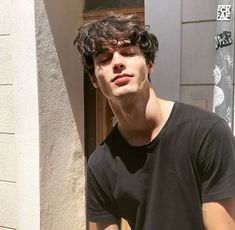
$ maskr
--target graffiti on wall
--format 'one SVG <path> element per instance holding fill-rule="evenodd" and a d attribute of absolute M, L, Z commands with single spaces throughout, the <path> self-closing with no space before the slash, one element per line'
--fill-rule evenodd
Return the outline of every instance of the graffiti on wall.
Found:
<path fill-rule="evenodd" d="M 233 64 L 234 46 L 233 42 L 234 32 L 234 26 L 233 14 L 233 0 L 217 0 L 217 20 L 215 41 L 216 53 L 215 67 L 213 71 L 214 83 L 215 81 L 213 108 L 214 112 L 227 121 L 228 125 L 232 128 L 233 122 L 233 99 L 234 95 L 233 90 Z"/>

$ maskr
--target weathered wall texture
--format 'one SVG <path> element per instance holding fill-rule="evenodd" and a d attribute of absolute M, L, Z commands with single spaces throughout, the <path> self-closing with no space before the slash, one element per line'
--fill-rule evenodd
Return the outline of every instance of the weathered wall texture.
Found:
<path fill-rule="evenodd" d="M 74 24 L 78 25 L 78 21 L 70 22 L 76 16 L 80 20 L 79 15 L 82 8 L 77 7 L 79 1 L 68 2 L 62 1 L 45 1 L 45 5 L 43 0 L 36 0 L 36 29 L 39 97 L 40 123 L 40 180 L 41 230 L 81 230 L 85 229 L 85 217 L 84 196 L 85 198 L 84 183 L 85 179 L 84 174 L 83 129 L 83 90 L 82 69 L 77 60 L 71 38 L 76 31 Z M 46 4 L 49 4 L 46 13 L 45 6 Z M 67 8 L 71 6 L 72 12 Z M 50 10 L 50 4 L 54 5 Z M 58 16 L 58 20 L 52 20 Z M 55 33 L 55 26 L 58 30 Z"/>

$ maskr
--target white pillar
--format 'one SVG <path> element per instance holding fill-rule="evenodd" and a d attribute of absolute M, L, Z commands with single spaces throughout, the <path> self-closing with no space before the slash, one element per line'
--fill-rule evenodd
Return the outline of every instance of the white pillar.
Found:
<path fill-rule="evenodd" d="M 36 54 L 35 27 L 35 22 L 34 1 L 30 0 L 13 0 L 12 13 L 13 17 L 12 22 L 12 49 L 13 59 L 14 79 L 15 113 L 16 152 L 17 158 L 17 230 L 40 230 L 40 220 L 39 165 L 39 125 L 37 73 Z"/>

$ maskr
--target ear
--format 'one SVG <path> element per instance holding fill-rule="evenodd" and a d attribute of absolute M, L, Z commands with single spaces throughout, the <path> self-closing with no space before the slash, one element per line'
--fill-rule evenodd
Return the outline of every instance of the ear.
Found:
<path fill-rule="evenodd" d="M 151 74 L 153 71 L 153 66 L 152 62 L 149 62 L 147 65 L 148 69 L 148 73 Z"/>
<path fill-rule="evenodd" d="M 95 88 L 98 88 L 99 86 L 96 76 L 92 75 L 89 76 L 92 83 Z"/>

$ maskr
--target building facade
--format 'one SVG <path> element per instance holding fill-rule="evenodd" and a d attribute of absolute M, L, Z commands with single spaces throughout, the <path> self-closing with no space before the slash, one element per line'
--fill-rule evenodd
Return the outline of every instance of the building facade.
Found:
<path fill-rule="evenodd" d="M 90 2 L 82 0 L 57 1 L 41 0 L 5 0 L 0 2 L 1 13 L 0 18 L 0 207 L 0 230 L 12 229 L 23 230 L 86 230 L 85 207 L 85 166 L 88 156 L 111 127 L 114 120 L 105 99 L 89 85 L 73 42 L 78 28 L 83 22 L 104 14 L 108 9 L 98 9 L 84 10 L 89 5 L 93 6 Z M 152 83 L 157 92 L 161 97 L 193 104 L 212 111 L 214 82 L 213 72 L 215 61 L 216 1 L 212 0 L 202 1 L 187 0 L 175 1 L 148 0 L 150 1 L 138 1 L 132 6 L 125 6 L 125 1 L 120 1 L 120 6 L 113 9 L 125 13 L 138 13 L 159 39 L 160 47 L 156 60 L 154 73 L 152 75 Z"/>

